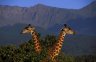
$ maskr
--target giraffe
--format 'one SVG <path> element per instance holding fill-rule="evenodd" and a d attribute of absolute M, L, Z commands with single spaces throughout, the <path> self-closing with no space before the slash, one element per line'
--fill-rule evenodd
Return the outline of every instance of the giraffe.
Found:
<path fill-rule="evenodd" d="M 56 43 L 55 43 L 51 49 L 49 49 L 47 59 L 45 61 L 48 59 L 53 61 L 51 62 L 57 62 L 55 59 L 59 54 L 61 50 L 64 40 L 65 35 L 68 34 L 75 34 L 75 33 L 70 27 L 65 24 L 64 25 L 64 26 L 61 30 Z"/>
<path fill-rule="evenodd" d="M 41 46 L 39 42 L 39 38 L 38 38 L 36 30 L 35 32 L 35 27 L 31 26 L 31 24 L 28 25 L 28 26 L 24 28 L 21 32 L 23 34 L 28 33 L 32 35 L 32 39 L 34 40 L 34 48 L 37 53 L 40 53 L 41 51 Z"/>

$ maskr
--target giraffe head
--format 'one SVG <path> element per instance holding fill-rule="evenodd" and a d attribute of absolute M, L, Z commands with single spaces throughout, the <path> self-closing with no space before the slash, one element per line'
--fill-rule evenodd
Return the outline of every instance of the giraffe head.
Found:
<path fill-rule="evenodd" d="M 21 33 L 23 34 L 28 33 L 32 34 L 34 32 L 35 28 L 33 26 L 32 27 L 30 23 L 29 25 L 24 28 Z"/>
<path fill-rule="evenodd" d="M 68 26 L 65 24 L 64 23 L 64 28 L 62 28 L 62 30 L 60 31 L 62 31 L 66 34 L 75 34 L 75 30 L 74 32 L 73 29 L 72 29 Z"/>

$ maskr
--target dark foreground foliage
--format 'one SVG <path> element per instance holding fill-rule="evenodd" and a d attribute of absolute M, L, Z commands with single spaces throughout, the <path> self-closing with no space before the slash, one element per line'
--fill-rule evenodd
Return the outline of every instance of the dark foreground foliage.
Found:
<path fill-rule="evenodd" d="M 14 46 L 10 45 L 12 46 L 8 45 L 10 46 L 1 46 L 0 49 L 0 62 L 39 62 L 44 59 L 47 55 L 47 48 L 52 46 L 54 43 L 55 41 L 56 43 L 56 37 L 53 35 L 48 35 L 42 39 L 40 37 L 40 42 L 42 46 L 43 51 L 39 54 L 36 53 L 34 49 L 34 45 L 33 40 L 29 40 L 29 41 L 22 44 L 18 47 Z M 60 54 L 56 59 L 60 62 L 96 62 L 96 56 L 89 55 L 85 56 L 87 55 L 79 56 L 72 56 L 64 55 L 64 54 L 62 51 Z"/>

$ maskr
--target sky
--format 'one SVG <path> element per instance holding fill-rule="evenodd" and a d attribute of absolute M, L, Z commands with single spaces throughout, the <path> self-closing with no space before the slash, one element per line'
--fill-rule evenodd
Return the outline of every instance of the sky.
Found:
<path fill-rule="evenodd" d="M 96 0 L 0 0 L 0 5 L 4 5 L 17 6 L 25 7 L 29 7 L 33 6 L 37 4 L 42 4 L 55 7 L 63 8 L 74 9 L 78 9 L 82 8 L 86 6 L 92 2 Z"/>

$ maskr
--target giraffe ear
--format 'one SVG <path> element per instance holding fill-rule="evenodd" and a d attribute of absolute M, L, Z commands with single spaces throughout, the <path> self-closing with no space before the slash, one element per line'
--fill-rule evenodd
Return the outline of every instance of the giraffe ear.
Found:
<path fill-rule="evenodd" d="M 67 24 L 64 24 L 64 27 L 67 27 Z"/>

